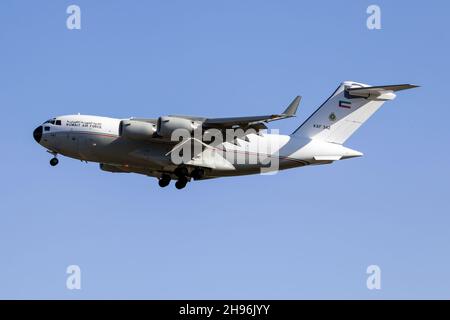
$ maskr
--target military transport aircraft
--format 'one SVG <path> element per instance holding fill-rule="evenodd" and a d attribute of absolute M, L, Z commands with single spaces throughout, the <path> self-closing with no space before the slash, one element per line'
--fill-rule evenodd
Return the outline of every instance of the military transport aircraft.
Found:
<path fill-rule="evenodd" d="M 296 97 L 283 113 L 279 114 L 245 117 L 211 118 L 175 115 L 171 116 L 162 116 L 156 119 L 138 118 L 118 119 L 86 115 L 71 115 L 55 117 L 38 126 L 33 133 L 34 139 L 54 156 L 49 162 L 53 166 L 58 164 L 57 155 L 62 155 L 85 161 L 98 162 L 102 170 L 110 172 L 129 173 L 137 173 L 158 178 L 160 187 L 166 187 L 172 180 L 176 180 L 175 186 L 179 189 L 184 188 L 189 181 L 206 179 L 268 172 L 309 165 L 328 164 L 338 160 L 362 156 L 362 153 L 343 146 L 344 142 L 370 117 L 379 109 L 384 102 L 396 98 L 394 92 L 417 87 L 409 84 L 373 86 L 351 81 L 344 81 L 325 102 L 290 135 L 268 133 L 266 123 L 295 116 L 301 97 Z"/>

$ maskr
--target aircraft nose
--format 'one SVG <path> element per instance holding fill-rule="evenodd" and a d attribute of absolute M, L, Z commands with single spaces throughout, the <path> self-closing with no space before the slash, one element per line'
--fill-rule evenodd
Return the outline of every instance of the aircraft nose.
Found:
<path fill-rule="evenodd" d="M 40 143 L 40 141 L 42 137 L 43 130 L 42 126 L 40 126 L 36 128 L 33 132 L 33 136 L 37 143 Z"/>

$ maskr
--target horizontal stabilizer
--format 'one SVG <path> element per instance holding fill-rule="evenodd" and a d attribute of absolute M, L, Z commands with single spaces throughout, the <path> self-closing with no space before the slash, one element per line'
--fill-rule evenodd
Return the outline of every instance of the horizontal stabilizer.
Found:
<path fill-rule="evenodd" d="M 392 100 L 395 96 L 393 92 L 410 89 L 418 87 L 417 85 L 407 84 L 401 84 L 397 85 L 372 86 L 362 87 L 351 87 L 345 89 L 346 97 L 349 98 L 377 98 L 383 100 Z"/>
<path fill-rule="evenodd" d="M 336 161 L 341 159 L 343 157 L 341 156 L 314 156 L 314 160 L 319 161 Z"/>

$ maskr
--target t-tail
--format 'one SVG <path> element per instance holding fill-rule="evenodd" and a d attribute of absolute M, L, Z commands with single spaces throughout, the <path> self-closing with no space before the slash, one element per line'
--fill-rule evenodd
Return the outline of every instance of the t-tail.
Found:
<path fill-rule="evenodd" d="M 342 144 L 366 121 L 387 101 L 392 100 L 396 97 L 394 92 L 402 90 L 414 88 L 419 86 L 408 84 L 375 86 L 349 81 L 344 81 L 336 90 L 302 125 L 293 132 L 292 136 L 303 137 L 327 143 Z"/>

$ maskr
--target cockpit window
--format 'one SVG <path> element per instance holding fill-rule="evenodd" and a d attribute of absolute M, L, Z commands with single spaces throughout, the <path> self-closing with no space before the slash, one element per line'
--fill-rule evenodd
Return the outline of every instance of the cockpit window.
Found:
<path fill-rule="evenodd" d="M 55 124 L 55 118 L 48 120 L 44 122 L 44 124 L 48 123 L 53 124 Z"/>
<path fill-rule="evenodd" d="M 56 120 L 55 123 L 57 125 L 61 125 L 61 120 Z"/>

